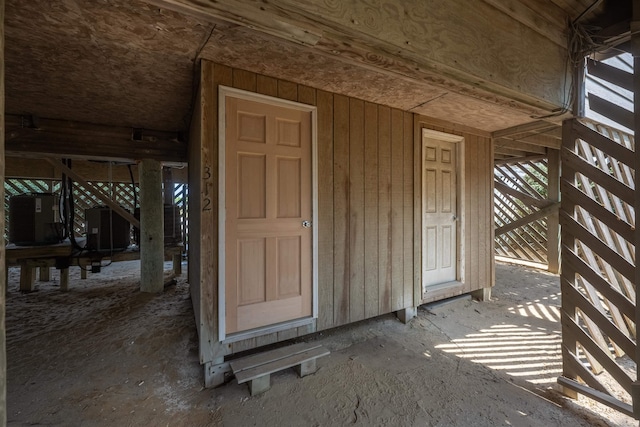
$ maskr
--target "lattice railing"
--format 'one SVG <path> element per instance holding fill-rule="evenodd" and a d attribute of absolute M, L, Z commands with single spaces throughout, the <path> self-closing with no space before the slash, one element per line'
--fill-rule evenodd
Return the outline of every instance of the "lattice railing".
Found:
<path fill-rule="evenodd" d="M 548 163 L 546 157 L 537 159 L 504 161 L 496 163 L 494 170 L 495 183 L 494 200 L 495 240 L 495 252 L 497 256 L 513 259 L 545 264 L 548 260 L 547 250 L 548 246 L 547 237 L 547 216 L 557 208 L 558 203 L 548 200 Z"/>
<path fill-rule="evenodd" d="M 10 196 L 32 193 L 61 193 L 61 182 L 57 180 L 48 180 L 28 179 L 6 178 L 5 183 L 5 222 L 6 226 L 5 233 L 8 237 L 9 220 L 8 216 L 9 208 L 9 200 Z M 105 204 L 87 188 L 79 183 L 73 183 L 74 213 L 74 230 L 77 237 L 85 234 L 85 226 L 84 221 L 85 209 Z M 111 195 L 115 202 L 130 212 L 134 212 L 134 186 L 130 183 L 91 182 L 91 184 L 101 189 L 107 194 Z M 185 244 L 188 228 L 187 202 L 188 188 L 187 184 L 174 184 L 174 203 L 180 207 L 180 214 L 182 218 L 182 234 Z M 136 184 L 135 189 L 137 201 L 139 188 Z"/>
<path fill-rule="evenodd" d="M 561 277 L 562 297 L 563 374 L 558 380 L 560 384 L 593 398 L 632 416 L 640 402 L 633 402 L 636 364 L 635 286 L 634 225 L 634 148 L 633 137 L 598 124 L 570 120 L 564 123 L 563 134 L 562 167 L 562 273 Z M 609 377 L 620 385 L 624 392 L 620 393 L 607 386 L 601 375 Z"/>

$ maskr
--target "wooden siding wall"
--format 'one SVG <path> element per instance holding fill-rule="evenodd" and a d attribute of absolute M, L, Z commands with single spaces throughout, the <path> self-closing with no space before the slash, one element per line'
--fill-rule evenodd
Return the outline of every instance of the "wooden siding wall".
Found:
<path fill-rule="evenodd" d="M 202 264 L 189 280 L 198 280 L 199 296 L 193 301 L 200 311 L 200 337 L 202 362 L 216 360 L 225 355 L 411 307 L 420 304 L 420 227 L 414 216 L 419 215 L 420 197 L 416 198 L 416 172 L 421 170 L 416 158 L 415 123 L 414 114 L 246 71 L 202 61 L 202 84 L 211 86 L 203 92 L 213 92 L 211 102 L 202 104 L 202 129 L 210 129 L 209 134 L 200 129 L 202 155 L 194 138 L 190 151 L 190 189 L 201 192 L 200 202 L 192 205 L 202 215 L 198 237 L 201 247 L 193 251 Z M 203 211 L 204 188 L 202 175 L 209 166 L 217 177 L 217 147 L 218 141 L 217 88 L 221 85 L 317 106 L 318 117 L 318 225 L 318 294 L 319 315 L 316 324 L 234 342 L 218 343 L 217 273 L 217 218 Z M 469 284 L 469 290 L 489 285 L 492 259 L 491 210 L 492 156 L 490 139 L 469 135 L 468 173 L 467 197 L 473 199 L 469 206 L 488 211 L 482 215 L 469 215 L 467 230 L 479 232 L 473 237 L 467 232 L 467 247 L 472 248 L 464 267 L 469 273 L 483 276 Z M 486 227 L 476 223 L 478 217 L 486 219 Z M 205 150 L 210 158 L 204 160 Z M 217 199 L 212 206 L 217 210 Z M 197 179 L 199 188 L 193 187 Z"/>
<path fill-rule="evenodd" d="M 484 288 L 492 287 L 495 283 L 495 272 L 493 254 L 494 217 L 493 212 L 493 145 L 489 134 L 468 127 L 452 124 L 422 116 L 416 116 L 415 127 L 416 150 L 420 150 L 423 128 L 461 136 L 464 137 L 460 176 L 462 177 L 461 190 L 463 195 L 460 209 L 462 225 L 458 258 L 462 260 L 460 279 L 462 283 L 461 287 L 452 287 L 425 297 L 422 302 L 428 302 L 475 291 Z M 421 181 L 421 165 L 418 161 L 416 172 L 417 186 Z M 416 229 L 421 231 L 419 209 L 416 214 Z M 415 195 L 416 201 L 421 199 L 421 189 L 417 187 Z M 418 243 L 416 259 L 421 260 L 421 247 Z M 420 239 L 422 235 L 418 234 L 415 238 Z"/>

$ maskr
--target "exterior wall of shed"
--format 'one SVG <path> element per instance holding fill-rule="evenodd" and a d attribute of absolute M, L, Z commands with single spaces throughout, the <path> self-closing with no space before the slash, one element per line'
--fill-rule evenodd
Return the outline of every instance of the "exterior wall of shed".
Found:
<path fill-rule="evenodd" d="M 421 188 L 421 140 L 415 136 L 424 127 L 465 136 L 466 206 L 466 223 L 464 268 L 466 281 L 452 293 L 460 294 L 492 285 L 492 145 L 488 135 L 480 136 L 440 122 L 436 125 L 428 119 L 407 112 L 238 69 L 202 61 L 201 79 L 190 137 L 190 249 L 189 278 L 200 338 L 201 363 L 220 361 L 226 355 L 392 312 L 421 304 Z M 218 115 L 218 89 L 221 85 L 317 106 L 318 172 L 318 244 L 318 319 L 309 325 L 240 340 L 218 341 L 217 263 Z"/>

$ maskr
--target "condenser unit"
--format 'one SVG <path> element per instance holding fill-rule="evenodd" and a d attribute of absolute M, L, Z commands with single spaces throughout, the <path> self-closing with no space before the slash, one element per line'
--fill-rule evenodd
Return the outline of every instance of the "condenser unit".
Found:
<path fill-rule="evenodd" d="M 121 250 L 127 248 L 130 244 L 130 223 L 117 213 L 113 211 L 108 207 L 101 206 L 85 210 L 86 237 L 87 237 L 86 247 L 88 250 L 101 251 Z"/>
<path fill-rule="evenodd" d="M 182 221 L 180 213 L 180 207 L 176 205 L 164 204 L 164 246 L 175 246 L 182 243 Z M 134 227 L 134 239 L 137 244 L 140 244 L 140 230 L 136 227 Z M 134 214 L 135 218 L 140 219 L 140 209 L 139 207 L 135 209 Z"/>
<path fill-rule="evenodd" d="M 31 245 L 54 244 L 61 241 L 63 233 L 59 213 L 59 199 L 57 195 L 48 193 L 37 193 L 35 194 L 12 196 L 9 200 L 9 242 L 20 246 Z"/>

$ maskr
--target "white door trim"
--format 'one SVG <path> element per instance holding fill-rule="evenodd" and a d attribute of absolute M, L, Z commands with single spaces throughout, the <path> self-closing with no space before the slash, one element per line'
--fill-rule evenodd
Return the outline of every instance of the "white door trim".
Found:
<path fill-rule="evenodd" d="M 317 107 L 296 102 L 273 97 L 224 86 L 219 86 L 218 101 L 218 128 L 219 132 L 218 151 L 218 176 L 219 180 L 218 193 L 218 264 L 218 340 L 222 343 L 226 338 L 225 277 L 225 265 L 226 261 L 225 244 L 226 209 L 225 203 L 226 167 L 225 157 L 226 153 L 226 98 L 230 97 L 269 104 L 276 106 L 295 109 L 311 113 L 311 126 L 312 138 L 311 142 L 312 186 L 312 312 L 312 319 L 318 318 L 318 232 L 317 228 L 318 220 L 317 215 L 318 208 L 317 161 Z M 235 338 L 245 335 L 255 335 L 255 331 L 244 331 L 231 335 Z M 293 325 L 300 323 L 300 319 L 284 323 Z M 264 327 L 265 333 L 268 333 L 270 327 Z M 278 324 L 279 331 L 283 329 L 282 324 Z"/>
<path fill-rule="evenodd" d="M 457 181 L 456 185 L 457 199 L 457 211 L 456 215 L 458 219 L 457 224 L 457 246 L 456 250 L 457 254 L 457 265 L 456 282 L 465 283 L 465 269 L 464 265 L 465 255 L 465 221 L 466 217 L 465 200 L 465 172 L 464 168 L 465 160 L 465 138 L 461 136 L 423 128 L 421 140 L 421 205 L 422 227 L 420 235 L 421 241 L 421 245 L 424 245 L 424 172 L 424 148 L 425 140 L 429 139 L 454 143 L 456 144 L 456 165 Z M 423 274 L 425 266 L 425 251 L 421 249 L 421 294 L 424 295 L 424 279 Z"/>

